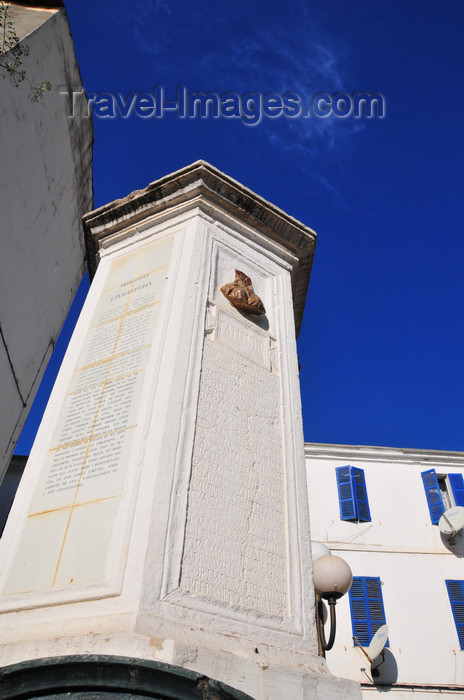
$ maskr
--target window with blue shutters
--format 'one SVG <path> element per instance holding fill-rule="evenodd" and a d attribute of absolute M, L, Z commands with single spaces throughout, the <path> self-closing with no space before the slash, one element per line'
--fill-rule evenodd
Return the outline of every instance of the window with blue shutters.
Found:
<path fill-rule="evenodd" d="M 458 473 L 456 474 L 449 474 L 448 479 L 451 486 L 455 504 L 457 506 L 464 506 L 464 479 L 462 474 Z"/>
<path fill-rule="evenodd" d="M 446 580 L 446 584 L 450 601 L 461 650 L 464 649 L 464 581 L 458 580 Z"/>
<path fill-rule="evenodd" d="M 340 516 L 342 520 L 371 521 L 364 471 L 365 470 L 347 465 L 336 468 L 336 473 L 340 510 Z"/>
<path fill-rule="evenodd" d="M 434 524 L 438 523 L 441 516 L 445 509 L 439 487 L 438 480 L 435 470 L 431 469 L 421 473 L 425 490 L 428 505 L 432 522 Z"/>
<path fill-rule="evenodd" d="M 431 469 L 421 473 L 432 523 L 437 524 L 443 512 L 452 506 L 464 506 L 464 480 L 462 474 L 437 475 L 435 469 Z"/>
<path fill-rule="evenodd" d="M 386 624 L 385 614 L 382 595 L 380 578 L 376 577 L 353 577 L 353 581 L 349 593 L 350 606 L 353 635 L 361 646 L 367 647 L 371 641 L 373 636 L 382 625 Z M 388 639 L 386 645 L 389 646 Z"/>

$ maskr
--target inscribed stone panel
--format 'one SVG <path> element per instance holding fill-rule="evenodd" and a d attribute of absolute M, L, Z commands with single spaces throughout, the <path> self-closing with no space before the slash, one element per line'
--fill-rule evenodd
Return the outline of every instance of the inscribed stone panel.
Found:
<path fill-rule="evenodd" d="M 133 433 L 137 422 L 138 406 L 159 312 L 173 240 L 169 238 L 137 249 L 113 262 L 85 338 L 67 394 L 63 398 L 62 408 L 31 507 L 17 557 L 5 593 L 11 594 L 104 579 L 108 548 L 124 483 Z M 37 563 L 36 551 L 45 550 L 48 554 Z"/>
<path fill-rule="evenodd" d="M 285 499 L 280 380 L 278 375 L 255 360 L 263 357 L 261 349 L 241 341 L 235 349 L 208 337 L 204 343 L 200 389 L 190 486 L 181 580 L 180 584 L 183 589 L 247 609 L 287 617 L 287 565 Z M 245 356 L 255 350 L 253 359 Z M 246 344 L 245 355 L 239 350 Z"/>

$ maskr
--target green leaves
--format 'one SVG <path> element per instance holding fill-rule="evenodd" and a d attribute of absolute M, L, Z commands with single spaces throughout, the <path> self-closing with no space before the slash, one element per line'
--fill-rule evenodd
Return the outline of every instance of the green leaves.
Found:
<path fill-rule="evenodd" d="M 0 2 L 0 24 L 1 36 L 0 55 L 4 54 L 19 42 L 19 38 L 16 33 L 13 22 L 9 17 L 10 5 L 4 2 Z"/>
<path fill-rule="evenodd" d="M 21 43 L 9 14 L 11 8 L 10 4 L 2 1 L 0 4 L 0 75 L 4 78 L 9 78 L 11 83 L 17 88 L 23 81 L 27 81 L 30 85 L 30 99 L 34 102 L 41 102 L 46 92 L 52 90 L 52 85 L 48 80 L 38 84 L 33 83 L 27 76 L 26 70 L 22 67 L 24 58 L 30 54 L 30 46 Z"/>

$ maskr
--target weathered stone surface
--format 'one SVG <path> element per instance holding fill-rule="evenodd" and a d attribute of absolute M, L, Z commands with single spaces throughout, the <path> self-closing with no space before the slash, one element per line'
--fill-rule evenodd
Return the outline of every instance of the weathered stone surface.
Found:
<path fill-rule="evenodd" d="M 181 582 L 183 588 L 232 605 L 281 617 L 288 617 L 288 567 L 284 494 L 282 423 L 279 376 L 234 349 L 206 338 L 203 352 L 202 371 L 196 426 Z"/>
<path fill-rule="evenodd" d="M 230 685 L 258 700 L 355 699 L 359 688 L 331 677 L 317 652 L 303 440 L 296 351 L 292 282 L 315 239 L 306 229 L 202 162 L 171 177 L 170 185 L 149 191 L 165 196 L 161 206 L 143 194 L 87 218 L 88 229 L 100 243 L 98 269 L 57 380 L 0 545 L 0 638 L 4 663 L 58 655 L 104 653 L 172 664 Z M 252 317 L 231 306 L 220 290 L 238 270 L 253 281 L 254 292 L 261 299 L 267 314 Z M 237 219 L 242 207 L 254 212 L 245 222 Z"/>
<path fill-rule="evenodd" d="M 44 659 L 19 664 L 0 669 L 0 691 L 2 700 L 11 700 L 43 698 L 50 700 L 60 700 L 66 698 L 73 700 L 136 700 L 143 698 L 159 698 L 163 700 L 253 700 L 248 696 L 224 684 L 197 673 L 176 666 L 130 658 L 97 655 Z"/>

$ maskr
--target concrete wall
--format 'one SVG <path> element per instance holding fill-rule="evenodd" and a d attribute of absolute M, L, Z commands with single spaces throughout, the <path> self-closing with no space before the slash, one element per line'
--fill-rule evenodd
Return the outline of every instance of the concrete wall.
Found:
<path fill-rule="evenodd" d="M 67 101 L 57 88 L 82 85 L 65 10 L 39 11 L 17 6 L 14 17 L 20 36 L 27 34 L 22 41 L 30 47 L 30 54 L 23 63 L 28 79 L 36 83 L 49 80 L 55 89 L 45 95 L 42 103 L 32 103 L 29 84 L 26 80 L 16 87 L 0 74 L 0 226 L 2 249 L 0 260 L 0 374 L 2 382 L 0 397 L 0 476 L 4 473 L 85 267 L 81 216 L 92 207 L 92 150 L 93 134 L 91 120 L 69 118 Z"/>
<path fill-rule="evenodd" d="M 323 542 L 350 565 L 354 576 L 369 576 L 380 577 L 390 644 L 377 678 L 372 676 L 371 666 L 360 650 L 354 646 L 348 594 L 337 603 L 337 636 L 334 648 L 327 653 L 328 665 L 333 674 L 365 683 L 363 694 L 370 698 L 382 684 L 391 684 L 396 697 L 410 698 L 414 688 L 414 699 L 441 693 L 440 697 L 450 697 L 463 692 L 464 678 L 464 654 L 461 650 L 445 584 L 446 579 L 464 580 L 464 534 L 457 535 L 454 547 L 440 534 L 438 526 L 432 524 L 421 476 L 422 471 L 435 468 L 437 474 L 464 473 L 464 454 L 456 453 L 308 444 L 306 450 L 312 540 Z M 341 521 L 335 468 L 347 464 L 364 469 L 372 522 Z"/>

